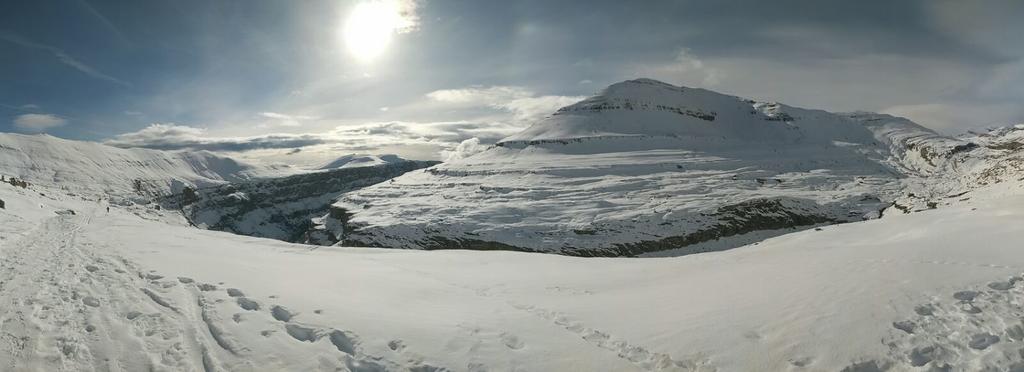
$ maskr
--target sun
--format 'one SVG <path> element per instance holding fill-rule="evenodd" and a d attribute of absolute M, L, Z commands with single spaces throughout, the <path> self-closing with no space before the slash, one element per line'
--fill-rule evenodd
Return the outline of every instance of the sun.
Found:
<path fill-rule="evenodd" d="M 363 62 L 369 62 L 378 58 L 387 50 L 395 34 L 408 25 L 399 2 L 394 0 L 368 0 L 359 2 L 351 11 L 347 18 L 342 31 L 344 41 L 349 51 L 357 59 Z"/>

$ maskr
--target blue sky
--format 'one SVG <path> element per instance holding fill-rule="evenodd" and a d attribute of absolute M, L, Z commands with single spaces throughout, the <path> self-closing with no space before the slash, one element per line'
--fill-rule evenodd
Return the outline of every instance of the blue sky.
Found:
<path fill-rule="evenodd" d="M 242 151 L 262 157 L 303 151 L 312 158 L 352 152 L 395 152 L 416 158 L 434 158 L 463 140 L 475 137 L 486 143 L 518 130 L 545 113 L 617 81 L 641 77 L 807 107 L 837 111 L 868 110 L 903 115 L 948 134 L 985 126 L 1024 123 L 1024 45 L 1016 39 L 1024 30 L 1017 18 L 1024 13 L 1021 2 L 897 1 L 565 1 L 378 0 L 398 10 L 404 26 L 394 31 L 382 55 L 366 61 L 353 54 L 342 33 L 354 10 L 367 1 L 199 0 L 159 1 L 39 0 L 3 2 L 0 16 L 0 132 L 48 133 L 65 138 L 105 141 L 116 145 Z"/>

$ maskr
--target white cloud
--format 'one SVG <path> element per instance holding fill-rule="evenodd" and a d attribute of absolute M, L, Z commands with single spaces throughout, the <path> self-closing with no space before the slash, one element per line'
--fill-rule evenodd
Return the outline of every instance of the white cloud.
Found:
<path fill-rule="evenodd" d="M 576 96 L 559 96 L 555 95 L 539 96 L 529 89 L 516 86 L 493 86 L 489 87 L 474 86 L 464 88 L 439 90 L 428 93 L 427 97 L 435 101 L 465 107 L 485 107 L 501 110 L 513 114 L 513 120 L 520 122 L 529 122 L 550 114 L 563 107 L 579 101 L 586 97 Z"/>
<path fill-rule="evenodd" d="M 442 150 L 453 151 L 466 139 L 476 138 L 479 143 L 496 141 L 521 130 L 519 126 L 493 122 L 409 122 L 393 121 L 371 123 L 349 126 L 340 126 L 326 132 L 295 134 L 271 134 L 241 137 L 218 137 L 209 135 L 206 129 L 183 125 L 154 123 L 138 131 L 121 134 L 104 142 L 109 145 L 123 147 L 139 147 L 166 150 L 178 150 L 183 149 L 239 152 L 278 151 L 285 150 L 282 154 L 301 148 L 303 154 L 333 156 L 340 152 L 381 153 L 402 153 L 403 149 L 409 150 L 405 154 L 421 159 L 426 157 L 439 158 Z M 464 145 L 460 151 L 465 154 L 470 150 Z"/>
<path fill-rule="evenodd" d="M 531 97 L 535 94 L 526 88 L 514 86 L 493 86 L 489 87 L 473 86 L 459 89 L 447 89 L 434 91 L 427 94 L 427 97 L 436 101 L 457 104 L 465 104 L 477 106 L 501 104 L 512 100 Z"/>
<path fill-rule="evenodd" d="M 365 140 L 375 143 L 426 142 L 438 143 L 447 146 L 453 146 L 466 139 L 473 138 L 490 141 L 495 141 L 522 130 L 519 126 L 496 122 L 474 122 L 464 121 L 442 122 L 421 122 L 391 121 L 387 122 L 368 123 L 360 125 L 339 127 L 328 134 L 348 140 Z"/>
<path fill-rule="evenodd" d="M 246 151 L 260 149 L 277 149 L 294 148 L 315 145 L 326 143 L 326 139 L 318 135 L 304 134 L 270 134 L 258 136 L 240 137 L 214 137 L 207 135 L 205 129 L 183 125 L 154 123 L 138 131 L 122 134 L 104 142 L 109 145 L 120 147 L 139 147 L 166 150 L 191 149 L 196 150 L 225 151 Z"/>
<path fill-rule="evenodd" d="M 13 122 L 14 127 L 24 132 L 36 133 L 43 132 L 51 128 L 59 127 L 64 125 L 68 122 L 66 120 L 57 116 L 49 114 L 24 114 L 16 117 Z"/>
<path fill-rule="evenodd" d="M 539 119 L 554 112 L 560 108 L 564 107 L 583 100 L 586 97 L 576 96 L 540 96 L 515 99 L 507 102 L 494 105 L 496 107 L 505 109 L 513 113 L 515 119 L 521 122 L 528 122 Z"/>
<path fill-rule="evenodd" d="M 441 153 L 441 157 L 443 161 L 447 162 L 465 158 L 488 149 L 488 145 L 481 145 L 480 139 L 475 137 L 463 141 L 453 148 L 444 150 Z"/>
<path fill-rule="evenodd" d="M 399 20 L 395 28 L 395 31 L 400 34 L 413 32 L 418 30 L 420 25 L 420 20 L 418 12 L 419 1 L 415 0 L 388 0 L 395 2 L 399 15 Z"/>

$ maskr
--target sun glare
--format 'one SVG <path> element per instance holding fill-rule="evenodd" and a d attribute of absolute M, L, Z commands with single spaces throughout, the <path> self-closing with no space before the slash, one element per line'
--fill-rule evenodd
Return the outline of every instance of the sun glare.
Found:
<path fill-rule="evenodd" d="M 398 1 L 369 0 L 358 3 L 352 10 L 345 23 L 343 30 L 343 37 L 349 51 L 359 60 L 365 62 L 373 61 L 386 51 L 394 35 L 403 24 L 403 17 Z"/>

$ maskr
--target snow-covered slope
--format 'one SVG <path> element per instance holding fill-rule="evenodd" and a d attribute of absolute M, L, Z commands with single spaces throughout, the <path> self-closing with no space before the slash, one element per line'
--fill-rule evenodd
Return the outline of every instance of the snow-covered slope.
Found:
<path fill-rule="evenodd" d="M 474 156 L 403 175 L 391 182 L 348 193 L 335 204 L 336 234 L 347 244 L 420 249 L 460 248 L 535 251 L 580 255 L 618 256 L 685 247 L 679 254 L 710 249 L 704 243 L 726 239 L 741 241 L 750 234 L 781 233 L 793 228 L 874 218 L 903 192 L 905 177 L 934 173 L 967 142 L 946 138 L 904 119 L 874 114 L 836 114 L 738 98 L 701 89 L 678 87 L 646 78 L 614 84 L 595 96 L 563 108 L 523 131 Z"/>
<path fill-rule="evenodd" d="M 800 232 L 727 251 L 659 259 L 583 258 L 510 252 L 421 251 L 305 246 L 153 222 L 166 212 L 151 210 L 139 217 L 118 206 L 107 215 L 104 204 L 0 184 L 0 199 L 8 201 L 0 216 L 0 370 L 81 371 L 85 370 L 228 371 L 275 370 L 377 371 L 1014 371 L 1024 367 L 1020 305 L 1024 300 L 1024 250 L 1024 192 L 1020 182 L 1008 181 L 979 188 L 946 208 Z M 71 207 L 76 215 L 54 213 Z"/>
<path fill-rule="evenodd" d="M 136 196 L 139 186 L 154 194 L 180 190 L 185 184 L 200 187 L 285 173 L 286 170 L 254 166 L 226 157 L 204 151 L 188 152 L 173 152 L 143 149 L 123 149 L 92 142 L 66 140 L 46 135 L 25 135 L 0 133 L 0 173 L 8 177 L 13 176 L 38 185 L 87 194 L 102 194 L 119 197 Z"/>
<path fill-rule="evenodd" d="M 407 160 L 393 154 L 377 155 L 364 155 L 348 154 L 340 157 L 316 168 L 319 170 L 372 166 L 403 162 Z"/>

